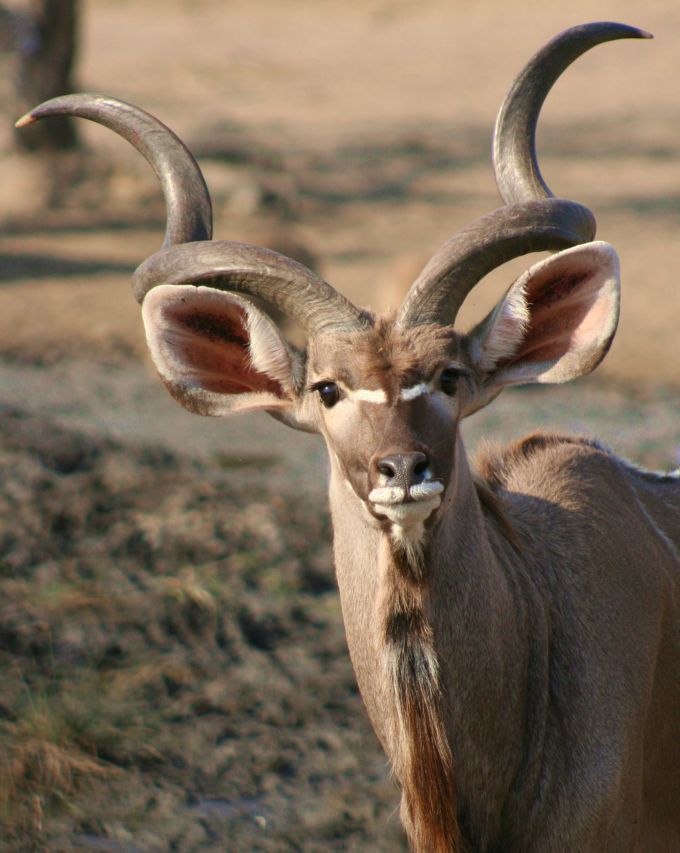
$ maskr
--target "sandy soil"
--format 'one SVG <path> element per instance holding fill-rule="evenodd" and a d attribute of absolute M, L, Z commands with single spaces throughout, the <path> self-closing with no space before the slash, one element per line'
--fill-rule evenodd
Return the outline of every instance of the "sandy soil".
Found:
<path fill-rule="evenodd" d="M 222 423 L 190 417 L 167 397 L 147 363 L 138 308 L 129 293 L 129 272 L 161 242 L 164 212 L 155 179 L 138 155 L 109 132 L 88 124 L 81 129 L 88 150 L 55 162 L 27 160 L 7 151 L 0 163 L 0 585 L 0 663 L 7 675 L 0 693 L 0 757 L 10 782 L 0 788 L 0 817 L 12 831 L 0 844 L 8 849 L 91 850 L 404 850 L 394 811 L 398 797 L 365 719 L 346 655 L 330 562 L 323 450 L 316 438 L 295 434 L 263 416 Z M 595 432 L 624 453 L 653 467 L 680 466 L 680 300 L 676 277 L 680 262 L 680 97 L 674 84 L 680 38 L 680 7 L 670 2 L 571 2 L 568 8 L 517 0 L 509 17 L 507 3 L 427 0 L 219 3 L 210 0 L 133 3 L 101 0 L 84 4 L 80 88 L 109 92 L 150 109 L 179 132 L 199 156 L 215 201 L 216 235 L 271 245 L 316 263 L 325 277 L 362 305 L 394 305 L 434 249 L 456 229 L 498 205 L 487 151 L 495 112 L 515 71 L 550 36 L 570 24 L 596 19 L 625 20 L 653 31 L 656 40 L 602 45 L 570 68 L 546 103 L 539 139 L 543 172 L 556 193 L 580 199 L 597 213 L 600 237 L 617 246 L 624 271 L 623 313 L 616 343 L 594 379 L 565 389 L 508 393 L 469 425 L 465 435 L 472 448 L 482 436 L 504 439 L 538 427 Z M 462 324 L 476 320 L 531 258 L 500 269 L 468 302 Z"/>

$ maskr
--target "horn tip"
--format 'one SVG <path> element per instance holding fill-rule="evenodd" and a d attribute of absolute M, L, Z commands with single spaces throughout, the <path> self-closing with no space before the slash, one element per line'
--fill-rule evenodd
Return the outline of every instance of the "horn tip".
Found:
<path fill-rule="evenodd" d="M 37 118 L 32 111 L 27 113 L 20 118 L 15 122 L 15 128 L 19 129 L 24 127 L 35 122 Z"/>
<path fill-rule="evenodd" d="M 641 39 L 653 39 L 654 35 L 650 32 L 641 28 L 630 25 L 620 25 L 625 32 L 625 37 Z"/>

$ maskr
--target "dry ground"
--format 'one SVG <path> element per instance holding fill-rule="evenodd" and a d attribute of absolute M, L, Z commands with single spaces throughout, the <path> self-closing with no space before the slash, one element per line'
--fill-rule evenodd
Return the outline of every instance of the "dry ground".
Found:
<path fill-rule="evenodd" d="M 168 399 L 145 361 L 138 308 L 129 294 L 129 271 L 160 244 L 164 213 L 155 180 L 138 156 L 106 130 L 82 127 L 88 150 L 55 163 L 24 160 L 8 151 L 0 163 L 0 660 L 0 815 L 5 849 L 90 850 L 401 850 L 404 844 L 394 813 L 398 798 L 361 709 L 347 659 L 332 575 L 324 501 L 324 452 L 313 438 L 294 434 L 264 417 L 224 423 L 193 419 Z M 593 19 L 617 19 L 650 29 L 657 40 L 602 45 L 569 70 L 546 104 L 540 140 L 543 172 L 555 191 L 587 203 L 597 214 L 600 234 L 620 251 L 624 276 L 623 314 L 616 344 L 595 378 L 566 389 L 508 393 L 468 426 L 467 439 L 504 438 L 541 426 L 598 433 L 622 452 L 656 468 L 680 464 L 680 288 L 680 95 L 675 84 L 680 53 L 680 9 L 674 1 L 543 4 L 429 0 L 242 2 L 85 2 L 80 88 L 109 92 L 146 107 L 175 128 L 198 154 L 214 196 L 217 236 L 261 242 L 314 259 L 325 277 L 361 304 L 393 305 L 433 249 L 457 228 L 498 205 L 487 154 L 493 117 L 512 75 L 538 46 L 565 26 Z M 469 301 L 464 322 L 478 317 L 528 259 L 502 270 Z M 7 104 L 12 57 L 4 57 L 0 90 Z M 7 108 L 0 142 L 9 143 Z"/>

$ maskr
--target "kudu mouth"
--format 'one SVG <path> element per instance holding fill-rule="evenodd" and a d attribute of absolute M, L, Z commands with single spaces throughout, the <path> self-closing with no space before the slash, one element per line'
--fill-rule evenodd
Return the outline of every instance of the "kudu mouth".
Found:
<path fill-rule="evenodd" d="M 441 496 L 445 489 L 444 484 L 437 480 L 427 480 L 420 483 L 408 486 L 386 486 L 374 488 L 368 495 L 369 504 L 374 514 L 386 518 L 393 523 L 405 527 L 417 524 L 422 524 L 441 505 Z"/>

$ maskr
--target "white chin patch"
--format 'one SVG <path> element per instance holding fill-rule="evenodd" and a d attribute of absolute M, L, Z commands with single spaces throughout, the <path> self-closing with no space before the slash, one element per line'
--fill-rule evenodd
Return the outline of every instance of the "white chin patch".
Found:
<path fill-rule="evenodd" d="M 383 504 L 375 503 L 372 505 L 375 512 L 386 517 L 395 524 L 401 527 L 409 527 L 423 523 L 441 504 L 441 499 L 436 497 L 423 501 L 401 504 Z"/>

